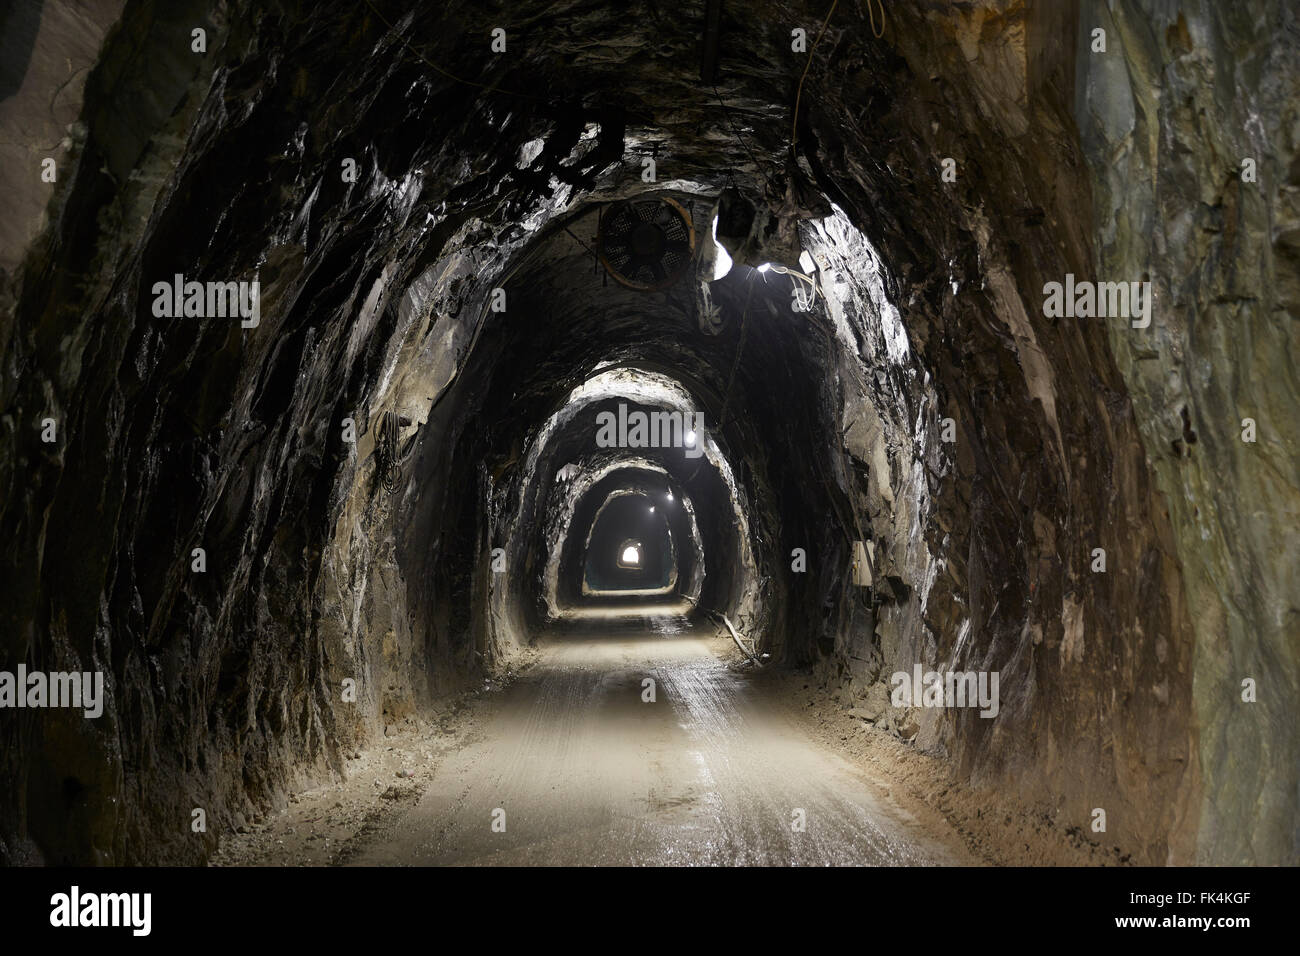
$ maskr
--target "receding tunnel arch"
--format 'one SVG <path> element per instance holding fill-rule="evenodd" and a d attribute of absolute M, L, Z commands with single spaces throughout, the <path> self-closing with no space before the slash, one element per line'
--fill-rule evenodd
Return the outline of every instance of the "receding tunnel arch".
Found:
<path fill-rule="evenodd" d="M 715 574 L 702 606 L 735 614 L 738 605 L 732 585 L 736 578 L 725 573 L 725 561 L 736 562 L 744 548 L 733 528 L 715 519 L 705 528 L 712 540 L 707 545 L 699 525 L 693 500 L 662 464 L 636 456 L 600 455 L 588 460 L 583 469 L 577 470 L 572 484 L 556 488 L 548 512 L 556 517 L 548 523 L 547 562 L 541 585 L 546 601 L 545 617 L 551 621 L 564 615 L 566 609 L 581 603 L 584 597 L 582 588 L 586 550 L 600 512 L 612 499 L 625 494 L 638 494 L 649 503 L 673 500 L 661 513 L 671 528 L 677 576 L 674 589 L 693 606 L 700 606 L 711 563 Z M 716 482 L 703 487 L 716 489 Z"/>
<path fill-rule="evenodd" d="M 683 493 L 666 469 L 633 459 L 619 461 L 596 480 L 577 499 L 566 528 L 564 544 L 556 552 L 558 559 L 554 566 L 556 583 L 571 582 L 580 574 L 591 551 L 601 517 L 609 506 L 624 496 L 635 495 L 642 501 L 644 509 L 655 508 L 668 534 L 667 544 L 671 549 L 672 564 L 669 578 L 660 584 L 698 608 L 707 571 L 706 549 L 690 496 Z M 586 596 L 588 589 L 584 580 L 582 590 L 575 590 L 570 583 L 556 588 L 557 602 L 574 603 Z M 718 610 L 733 610 L 726 602 L 722 591 L 712 590 L 705 608 L 716 605 Z M 716 539 L 711 549 L 728 556 L 736 551 L 735 542 Z"/>
<path fill-rule="evenodd" d="M 845 471 L 841 455 L 826 438 L 837 426 L 828 418 L 790 423 L 775 457 L 765 451 L 772 437 L 760 435 L 756 422 L 776 408 L 815 411 L 814 419 L 835 405 L 825 403 L 828 379 L 818 370 L 827 358 L 818 345 L 809 353 L 806 331 L 835 351 L 852 342 L 852 333 L 838 331 L 822 317 L 799 314 L 792 307 L 790 282 L 738 263 L 726 279 L 711 284 L 713 307 L 734 312 L 720 335 L 701 325 L 696 291 L 684 283 L 648 297 L 583 277 L 575 288 L 554 286 L 556 276 L 582 276 L 578 260 L 594 237 L 599 206 L 565 216 L 565 228 L 544 227 L 508 271 L 508 312 L 497 315 L 485 309 L 482 329 L 453 388 L 465 383 L 489 402 L 514 404 L 549 369 L 577 371 L 567 382 L 574 389 L 602 373 L 635 372 L 629 378 L 653 374 L 686 383 L 688 401 L 678 406 L 702 409 L 709 421 L 706 430 L 725 462 L 740 448 L 735 474 L 723 479 L 735 488 L 731 512 L 743 525 L 754 512 L 768 525 L 744 534 L 751 557 L 730 569 L 741 603 L 728 606 L 738 623 L 776 653 L 804 659 L 815 656 L 816 630 L 793 624 L 814 615 L 830 582 L 788 578 L 778 570 L 788 559 L 776 549 L 754 545 L 788 535 L 789 545 L 827 549 L 830 567 L 842 566 L 852 539 L 850 509 L 822 476 Z M 533 475 L 532 451 L 547 443 L 517 434 L 490 447 L 478 442 L 456 449 L 455 461 L 489 460 L 494 479 L 516 462 Z M 496 542 L 509 554 L 509 582 L 526 582 L 536 569 L 527 549 L 510 542 L 529 522 L 516 517 Z M 508 600 L 494 581 L 495 622 L 507 622 L 515 634 L 523 633 L 534 616 L 528 601 Z M 812 544 L 829 529 L 803 526 L 806 514 L 835 514 L 843 525 L 827 544 Z M 554 385 L 567 380 L 552 377 L 541 407 L 566 408 L 571 398 Z M 485 384 L 511 367 L 512 356 L 545 358 L 536 366 L 522 365 L 498 387 Z M 790 506 L 779 522 L 767 518 L 779 508 L 776 485 L 799 489 L 796 495 L 781 496 Z M 697 227 L 707 229 L 709 203 L 694 195 Z M 490 421 L 513 414 L 513 409 L 483 407 L 476 417 Z M 515 487 L 529 497 L 546 485 L 546 464 L 539 483 L 519 482 Z M 449 576 L 473 557 L 444 555 Z M 598 314 L 586 308 L 587 288 L 606 305 Z M 467 496 L 457 509 L 474 521 L 475 499 Z M 598 358 L 585 351 L 597 339 L 606 351 Z M 546 321 L 520 320 L 520 312 L 550 316 Z M 470 475 L 451 481 L 459 489 L 472 484 Z M 659 312 L 655 321 L 645 322 L 647 306 Z M 484 632 L 476 641 L 489 646 L 495 639 Z M 532 504 L 514 514 L 538 514 Z M 580 322 L 568 313 L 580 305 Z"/>
<path fill-rule="evenodd" d="M 672 378 L 637 367 L 600 367 L 572 389 L 537 432 L 522 456 L 522 472 L 537 479 L 519 483 L 503 546 L 512 565 L 513 587 L 494 591 L 495 619 L 515 622 L 513 626 L 525 628 L 556 612 L 551 596 L 561 587 L 556 545 L 573 537 L 566 527 L 574 506 L 573 498 L 631 456 L 656 455 L 657 468 L 672 472 L 678 495 L 698 501 L 702 495 L 715 503 L 708 518 L 716 524 L 717 555 L 732 555 L 732 561 L 718 564 L 708 586 L 720 609 L 747 623 L 761 615 L 763 595 L 753 586 L 756 568 L 747 514 L 747 499 L 724 455 L 705 424 L 696 450 L 687 447 L 601 449 L 597 442 L 601 412 L 615 414 L 619 405 L 652 413 L 661 410 L 686 416 L 702 406 L 691 393 Z M 552 554 L 547 560 L 544 585 L 538 589 L 539 555 Z M 576 468 L 577 484 L 555 478 L 563 470 Z M 531 529 L 531 537 L 514 533 L 518 529 Z M 546 595 L 544 604 L 535 599 L 539 590 Z"/>
<path fill-rule="evenodd" d="M 656 506 L 656 499 L 638 490 L 629 488 L 611 492 L 597 510 L 583 545 L 583 568 L 581 588 L 584 597 L 597 596 L 610 592 L 638 592 L 647 596 L 667 596 L 675 591 L 679 575 L 677 553 L 673 533 L 664 511 Z M 630 561 L 624 557 L 625 550 L 631 550 Z"/>

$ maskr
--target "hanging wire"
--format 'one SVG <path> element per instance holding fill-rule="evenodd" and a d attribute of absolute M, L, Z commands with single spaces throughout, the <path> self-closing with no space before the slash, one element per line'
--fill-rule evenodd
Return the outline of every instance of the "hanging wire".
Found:
<path fill-rule="evenodd" d="M 719 416 L 719 431 L 728 424 L 727 413 L 730 397 L 747 338 L 748 326 L 746 321 L 750 300 L 753 290 L 753 283 L 749 283 L 740 321 L 740 336 L 727 383 L 724 393 L 722 406 Z"/>
<path fill-rule="evenodd" d="M 576 241 L 581 247 L 599 263 L 599 259 L 596 252 L 582 239 L 570 230 L 568 226 L 564 226 L 563 231 Z"/>
<path fill-rule="evenodd" d="M 716 85 L 712 85 L 712 88 L 719 103 L 727 117 L 728 122 L 735 137 L 745 150 L 754 166 L 756 172 L 763 178 L 765 186 L 770 187 L 770 183 L 762 167 L 759 163 L 748 142 L 734 121 L 731 108 L 726 105 Z M 728 169 L 728 176 L 734 187 L 734 178 Z"/>
<path fill-rule="evenodd" d="M 797 141 L 797 123 L 801 100 L 802 89 L 813 58 L 815 50 L 838 4 L 838 0 L 833 0 L 827 15 L 809 51 L 808 57 L 797 87 L 795 104 L 792 119 L 792 126 L 790 144 L 790 152 L 793 157 Z M 873 30 L 874 28 L 874 15 L 873 17 Z"/>
<path fill-rule="evenodd" d="M 816 279 L 804 273 L 776 264 L 769 264 L 768 271 L 778 274 L 790 276 L 807 284 L 810 290 L 811 294 L 805 311 L 811 311 L 817 300 L 818 287 Z"/>
<path fill-rule="evenodd" d="M 870 18 L 873 35 L 876 39 L 882 38 L 885 28 L 885 13 L 883 0 L 875 0 L 879 7 L 881 20 L 880 24 L 879 33 L 876 29 L 874 9 L 872 5 L 872 0 L 867 0 L 867 5 Z"/>
<path fill-rule="evenodd" d="M 727 423 L 727 411 L 733 386 L 744 348 L 748 329 L 746 321 L 753 284 L 751 283 L 748 288 L 740 320 L 740 335 L 727 384 L 725 388 L 717 427 L 720 434 Z M 683 485 L 687 485 L 696 477 L 707 461 L 707 457 L 702 454 L 694 470 L 682 481 Z M 700 434 L 697 438 L 703 454 L 705 436 Z"/>

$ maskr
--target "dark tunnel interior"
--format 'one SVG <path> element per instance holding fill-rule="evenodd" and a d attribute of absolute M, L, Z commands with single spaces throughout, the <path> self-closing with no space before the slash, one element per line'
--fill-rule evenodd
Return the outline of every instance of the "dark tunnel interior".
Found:
<path fill-rule="evenodd" d="M 673 538 L 665 513 L 671 505 L 666 497 L 656 505 L 655 500 L 637 493 L 628 493 L 607 499 L 598 510 L 586 539 L 583 584 L 583 593 L 626 590 L 669 591 L 675 587 L 678 575 Z"/>
<path fill-rule="evenodd" d="M 1007 854 L 983 862 L 1300 863 L 1296 700 L 1300 698 L 1300 430 L 1296 311 L 1300 301 L 1300 25 L 1290 4 L 1095 0 L 890 3 L 882 36 L 864 1 L 474 2 L 113 2 L 15 5 L 6 27 L 0 122 L 32 141 L 1 237 L 1 671 L 102 673 L 102 715 L 56 707 L 0 712 L 0 863 L 206 864 L 323 781 L 369 778 L 370 751 L 444 738 L 463 699 L 525 693 L 541 675 L 627 667 L 595 688 L 641 700 L 643 678 L 705 728 L 729 693 L 824 701 L 835 719 L 913 755 L 971 808 L 1005 807 Z M 896 697 L 914 669 L 998 677 L 996 716 Z M 1119 282 L 1132 315 L 1055 310 L 1049 286 Z M 637 671 L 600 629 L 636 626 L 657 663 Z M 55 107 L 39 92 L 65 59 L 83 67 Z M 592 740 L 625 728 L 623 711 L 593 706 Z M 46 155 L 58 178 L 33 188 Z M 797 786 L 799 764 L 773 778 Z"/>

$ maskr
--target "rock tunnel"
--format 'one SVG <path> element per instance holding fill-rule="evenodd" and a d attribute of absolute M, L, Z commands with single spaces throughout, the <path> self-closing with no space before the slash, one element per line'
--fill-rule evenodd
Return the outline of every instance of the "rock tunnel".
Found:
<path fill-rule="evenodd" d="M 1300 863 L 1296 698 L 1300 695 L 1300 382 L 1296 376 L 1300 240 L 1300 21 L 1289 3 L 1127 0 L 928 2 L 462 3 L 104 2 L 10 4 L 4 20 L 3 356 L 0 672 L 102 673 L 102 714 L 13 702 L 0 712 L 0 863 L 201 864 L 312 786 L 349 777 L 362 753 L 413 732 L 439 735 L 448 704 L 527 674 L 544 636 L 621 619 L 709 637 L 737 671 L 814 688 L 861 732 L 931 760 L 952 786 L 1021 808 L 1064 841 L 1072 831 L 1106 858 L 1146 864 Z M 917 669 L 998 674 L 997 714 L 897 700 L 894 677 Z"/>

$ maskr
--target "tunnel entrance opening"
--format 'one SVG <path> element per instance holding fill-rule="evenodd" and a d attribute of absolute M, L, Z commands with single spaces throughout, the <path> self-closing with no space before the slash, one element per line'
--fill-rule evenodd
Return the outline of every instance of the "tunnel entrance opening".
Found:
<path fill-rule="evenodd" d="M 641 563 L 640 543 L 629 539 L 620 546 L 618 565 L 621 568 L 639 568 Z"/>

